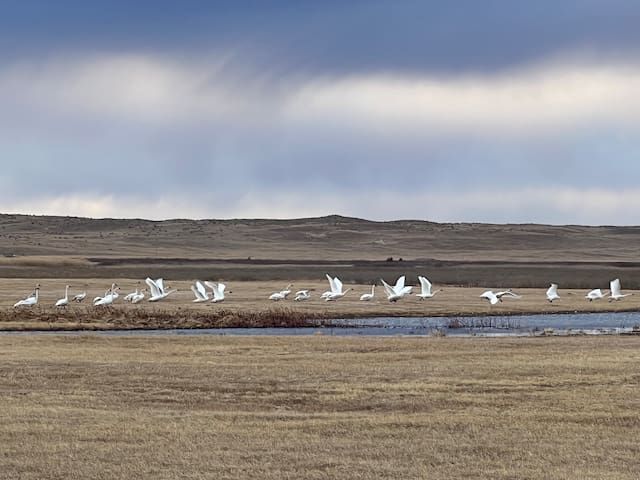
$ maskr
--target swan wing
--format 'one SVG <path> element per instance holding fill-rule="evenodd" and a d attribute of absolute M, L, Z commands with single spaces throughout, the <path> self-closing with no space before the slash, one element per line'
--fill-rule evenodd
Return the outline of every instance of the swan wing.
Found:
<path fill-rule="evenodd" d="M 400 294 L 405 287 L 405 276 L 403 275 L 398 278 L 394 287 L 393 288 L 396 293 Z"/>
<path fill-rule="evenodd" d="M 395 296 L 396 294 L 395 289 L 383 280 L 385 279 L 381 279 L 381 281 L 385 290 L 385 292 L 387 295 L 387 297 Z"/>
<path fill-rule="evenodd" d="M 207 299 L 208 297 L 205 287 L 200 280 L 196 280 L 195 285 L 195 287 L 203 299 Z"/>
<path fill-rule="evenodd" d="M 553 297 L 557 295 L 558 284 L 552 283 L 550 287 L 548 289 L 546 293 L 547 297 Z"/>
<path fill-rule="evenodd" d="M 161 295 L 161 293 L 155 281 L 148 277 L 145 279 L 145 283 L 149 286 L 151 294 L 151 297 L 157 297 Z"/>
<path fill-rule="evenodd" d="M 334 293 L 342 293 L 343 291 L 343 284 L 339 278 L 338 277 L 334 277 L 334 283 L 336 290 L 335 289 Z"/>
<path fill-rule="evenodd" d="M 431 283 L 426 277 L 422 276 L 418 276 L 419 281 L 421 286 L 421 294 L 424 295 L 429 296 L 431 293 L 432 285 Z"/>
<path fill-rule="evenodd" d="M 610 282 L 611 297 L 621 296 L 621 286 L 620 281 L 619 279 L 615 279 Z"/>

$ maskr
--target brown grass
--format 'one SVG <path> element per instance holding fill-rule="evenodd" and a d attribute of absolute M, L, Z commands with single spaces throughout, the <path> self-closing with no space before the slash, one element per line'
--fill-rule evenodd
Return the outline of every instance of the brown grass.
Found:
<path fill-rule="evenodd" d="M 498 339 L 348 338 L 313 336 L 303 338 L 35 336 L 0 336 L 0 446 L 0 478 L 41 479 L 206 479 L 327 479 L 519 478 L 610 479 L 637 479 L 640 475 L 638 453 L 640 357 L 636 337 Z"/>

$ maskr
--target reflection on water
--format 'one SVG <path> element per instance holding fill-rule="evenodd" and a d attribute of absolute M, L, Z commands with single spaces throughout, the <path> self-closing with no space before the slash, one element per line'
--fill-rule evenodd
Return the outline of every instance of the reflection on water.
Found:
<path fill-rule="evenodd" d="M 83 331 L 61 332 L 3 332 L 24 334 L 33 333 L 96 334 L 119 335 L 164 335 L 168 334 L 189 335 L 368 335 L 435 335 L 458 336 L 523 336 L 549 334 L 595 334 L 640 333 L 640 312 L 624 312 L 620 313 L 587 313 L 505 316 L 461 317 L 389 317 L 354 319 L 335 319 L 332 327 L 304 328 L 236 328 L 202 329 L 146 330 L 116 330 L 92 332 Z"/>

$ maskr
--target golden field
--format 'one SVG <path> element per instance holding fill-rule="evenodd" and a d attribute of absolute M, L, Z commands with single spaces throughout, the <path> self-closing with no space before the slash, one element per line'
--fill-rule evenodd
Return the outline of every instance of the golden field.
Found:
<path fill-rule="evenodd" d="M 640 356 L 637 338 L 620 336 L 478 339 L 434 338 L 356 338 L 317 336 L 296 337 L 170 336 L 24 335 L 0 335 L 0 446 L 0 478 L 15 479 L 272 479 L 426 479 L 490 478 L 495 479 L 637 479 L 640 475 L 638 456 Z"/>

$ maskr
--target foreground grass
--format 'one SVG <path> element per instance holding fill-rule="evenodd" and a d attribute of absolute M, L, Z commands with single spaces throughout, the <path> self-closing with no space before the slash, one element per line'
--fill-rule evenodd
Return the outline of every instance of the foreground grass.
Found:
<path fill-rule="evenodd" d="M 640 356 L 637 337 L 503 339 L 278 337 L 136 337 L 12 335 L 0 337 L 0 478 L 43 479 L 129 478 L 148 479 L 269 479 L 296 478 L 314 479 L 523 478 L 630 479 L 639 477 L 638 454 Z"/>

